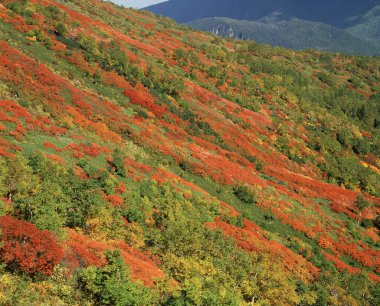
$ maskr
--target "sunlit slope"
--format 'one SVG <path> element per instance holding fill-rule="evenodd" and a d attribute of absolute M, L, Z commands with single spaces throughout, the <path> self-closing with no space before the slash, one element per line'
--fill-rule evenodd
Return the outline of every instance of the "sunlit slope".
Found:
<path fill-rule="evenodd" d="M 245 42 L 229 41 L 182 27 L 168 19 L 98 1 L 3 1 L 0 7 L 0 152 L 1 156 L 0 189 L 2 200 L 0 224 L 4 246 L 0 250 L 2 276 L 0 302 L 11 304 L 16 294 L 12 287 L 25 294 L 24 303 L 111 304 L 189 304 L 233 305 L 258 301 L 263 304 L 305 304 L 376 303 L 380 269 L 378 236 L 379 218 L 379 80 L 377 58 L 351 57 L 313 51 L 297 52 Z M 38 261 L 29 251 L 27 260 L 12 247 L 21 241 L 15 228 L 30 228 L 31 234 L 53 237 L 47 244 L 35 238 L 23 250 L 41 249 Z M 61 251 L 47 262 L 49 244 Z"/>

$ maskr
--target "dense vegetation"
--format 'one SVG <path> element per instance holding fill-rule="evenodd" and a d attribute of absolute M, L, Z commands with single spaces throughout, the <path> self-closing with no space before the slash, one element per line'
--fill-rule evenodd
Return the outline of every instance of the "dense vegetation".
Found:
<path fill-rule="evenodd" d="M 379 58 L 346 56 L 316 51 L 297 52 L 257 44 L 253 41 L 239 42 L 189 30 L 168 19 L 98 1 L 6 0 L 0 7 L 0 305 L 228 305 L 378 305 L 380 301 L 380 220 L 379 117 L 380 63 Z"/>

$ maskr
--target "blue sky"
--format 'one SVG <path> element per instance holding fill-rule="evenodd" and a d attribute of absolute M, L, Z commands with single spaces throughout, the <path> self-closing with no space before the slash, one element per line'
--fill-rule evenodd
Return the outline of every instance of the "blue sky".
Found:
<path fill-rule="evenodd" d="M 110 0 L 118 4 L 121 4 L 125 6 L 126 7 L 131 7 L 140 8 L 144 7 L 161 2 L 164 2 L 164 0 Z"/>

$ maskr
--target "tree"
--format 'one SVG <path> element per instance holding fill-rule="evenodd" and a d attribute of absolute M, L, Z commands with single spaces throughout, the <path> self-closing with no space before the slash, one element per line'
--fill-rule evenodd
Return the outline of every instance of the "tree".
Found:
<path fill-rule="evenodd" d="M 126 172 L 124 159 L 125 159 L 123 152 L 118 148 L 117 148 L 113 150 L 112 157 L 112 165 L 115 169 L 115 172 L 119 175 L 123 177 L 127 176 L 126 175 Z"/>
<path fill-rule="evenodd" d="M 0 216 L 3 216 L 5 213 L 5 209 L 6 209 L 3 201 L 0 199 Z"/>
<path fill-rule="evenodd" d="M 369 202 L 367 201 L 366 200 L 362 194 L 359 194 L 354 204 L 355 206 L 358 210 L 358 224 L 360 224 L 361 218 L 361 214 L 364 209 L 369 206 Z"/>
<path fill-rule="evenodd" d="M 56 33 L 59 35 L 64 37 L 67 33 L 68 31 L 67 26 L 63 23 L 58 23 L 56 27 Z"/>
<path fill-rule="evenodd" d="M 102 206 L 105 204 L 103 200 L 101 190 L 95 186 L 94 186 L 92 181 L 89 181 L 78 178 L 75 174 L 70 174 L 68 179 L 67 186 L 68 188 L 64 191 L 70 198 L 70 206 L 68 210 L 67 217 L 67 226 L 72 227 L 86 227 L 86 222 L 91 218 L 95 217 L 99 212 Z"/>
<path fill-rule="evenodd" d="M 353 138 L 352 133 L 346 128 L 342 128 L 337 132 L 336 137 L 338 141 L 342 146 L 346 147 L 350 147 L 352 146 Z"/>
<path fill-rule="evenodd" d="M 380 230 L 380 215 L 377 215 L 377 216 L 374 221 L 375 222 L 373 222 L 375 227 Z"/>
<path fill-rule="evenodd" d="M 364 155 L 370 152 L 371 148 L 369 143 L 367 139 L 365 138 L 361 139 L 356 139 L 353 146 L 353 149 L 355 153 L 360 155 Z"/>
<path fill-rule="evenodd" d="M 234 187 L 233 191 L 236 197 L 241 201 L 246 204 L 254 204 L 256 203 L 256 199 L 254 194 L 245 186 L 237 186 L 235 187 Z"/>
<path fill-rule="evenodd" d="M 67 211 L 70 206 L 70 199 L 62 190 L 59 184 L 51 181 L 42 181 L 39 187 L 36 194 L 24 199 L 15 202 L 15 208 L 20 210 L 23 219 L 31 222 L 37 226 L 37 228 L 53 231 L 57 233 L 61 232 L 67 221 Z"/>
<path fill-rule="evenodd" d="M 158 299 L 157 294 L 151 290 L 145 287 L 141 284 L 137 282 L 133 282 L 130 277 L 129 272 L 118 251 L 106 251 L 107 264 L 104 268 L 90 267 L 82 272 L 79 277 L 79 282 L 81 286 L 92 298 L 98 305 L 113 305 L 117 306 L 128 305 L 150 305 L 155 304 Z"/>
<path fill-rule="evenodd" d="M 37 186 L 38 182 L 37 178 L 33 176 L 31 167 L 30 169 L 25 158 L 21 156 L 17 156 L 16 158 L 9 158 L 6 162 L 7 166 L 7 170 L 2 170 L 6 173 L 2 180 L 2 184 L 0 184 L 0 188 L 5 189 L 5 194 L 10 201 L 12 201 L 13 197 L 23 198 L 33 193 L 33 189 Z"/>

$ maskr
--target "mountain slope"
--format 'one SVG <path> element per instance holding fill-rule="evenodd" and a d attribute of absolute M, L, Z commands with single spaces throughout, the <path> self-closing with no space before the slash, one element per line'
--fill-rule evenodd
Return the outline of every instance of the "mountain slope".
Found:
<path fill-rule="evenodd" d="M 255 40 L 259 43 L 266 43 L 275 46 L 281 46 L 296 50 L 312 48 L 317 49 L 342 52 L 351 54 L 374 55 L 380 55 L 380 45 L 353 36 L 340 29 L 321 23 L 299 20 L 287 20 L 271 22 L 266 17 L 266 22 L 262 22 L 238 20 L 227 18 L 210 18 L 192 21 L 188 23 L 191 27 L 226 37 Z"/>
<path fill-rule="evenodd" d="M 348 19 L 354 16 L 362 15 L 377 5 L 380 4 L 378 0 L 366 0 L 362 1 L 350 0 L 323 0 L 319 1 L 305 0 L 241 0 L 237 1 L 219 0 L 204 1 L 196 0 L 192 1 L 180 0 L 172 0 L 152 6 L 146 8 L 152 12 L 173 18 L 179 22 L 185 22 L 212 17 L 227 17 L 240 20 L 257 20 L 275 11 L 281 12 L 284 16 L 295 17 L 299 19 L 320 22 L 343 28 L 350 24 Z"/>
<path fill-rule="evenodd" d="M 296 52 L 243 41 L 229 41 L 204 33 L 196 32 L 150 13 L 126 9 L 101 1 L 8 0 L 0 4 L 0 305 L 249 305 L 253 303 L 269 305 L 378 305 L 380 276 L 379 247 L 380 208 L 379 131 L 379 100 L 380 82 L 378 58 L 348 56 L 312 51 Z"/>

